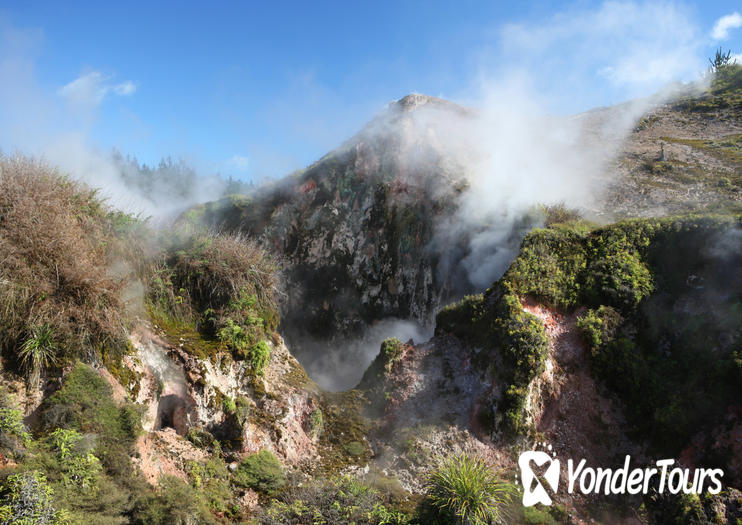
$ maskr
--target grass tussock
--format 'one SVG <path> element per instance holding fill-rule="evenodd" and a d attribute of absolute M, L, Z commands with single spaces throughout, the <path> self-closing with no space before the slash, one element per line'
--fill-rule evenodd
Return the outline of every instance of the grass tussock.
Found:
<path fill-rule="evenodd" d="M 443 460 L 439 468 L 431 474 L 428 480 L 428 500 L 437 513 L 438 522 L 442 519 L 446 523 L 480 525 L 503 523 L 508 522 L 510 517 L 510 507 L 518 491 L 513 485 L 505 481 L 494 472 L 480 459 L 464 455 L 460 455 Z"/>
<path fill-rule="evenodd" d="M 118 215 L 110 211 L 96 191 L 69 179 L 45 164 L 23 157 L 0 157 L 0 351 L 18 366 L 21 359 L 30 375 L 36 377 L 43 367 L 59 360 L 66 361 L 103 346 L 122 346 L 124 342 L 124 316 L 120 292 L 123 281 L 114 277 L 109 270 L 116 237 L 115 228 Z"/>

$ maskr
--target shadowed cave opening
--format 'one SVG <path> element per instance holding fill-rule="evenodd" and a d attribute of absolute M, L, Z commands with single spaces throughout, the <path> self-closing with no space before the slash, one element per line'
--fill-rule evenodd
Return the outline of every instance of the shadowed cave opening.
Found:
<path fill-rule="evenodd" d="M 157 410 L 157 415 L 154 426 L 154 430 L 161 430 L 165 428 L 172 428 L 180 435 L 185 435 L 188 429 L 188 400 L 180 396 L 173 394 L 162 396 L 159 400 Z"/>

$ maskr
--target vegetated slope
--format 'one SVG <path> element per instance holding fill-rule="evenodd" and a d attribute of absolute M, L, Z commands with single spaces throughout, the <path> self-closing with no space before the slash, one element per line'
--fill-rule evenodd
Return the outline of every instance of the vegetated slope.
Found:
<path fill-rule="evenodd" d="M 742 285 L 740 281 L 742 226 L 741 216 L 690 215 L 655 219 L 634 219 L 589 231 L 573 223 L 534 230 L 523 241 L 519 255 L 502 278 L 482 295 L 470 296 L 442 310 L 436 318 L 436 337 L 418 346 L 387 339 L 359 385 L 370 402 L 368 409 L 376 422 L 370 435 L 375 453 L 369 477 L 378 471 L 396 477 L 408 491 L 424 491 L 425 473 L 435 469 L 440 459 L 462 452 L 484 458 L 491 465 L 515 473 L 514 457 L 535 442 L 548 442 L 561 460 L 585 458 L 591 466 L 620 466 L 628 453 L 636 466 L 650 463 L 650 458 L 673 457 L 686 467 L 723 468 L 725 491 L 719 496 L 662 496 L 653 492 L 645 497 L 612 497 L 557 493 L 558 506 L 539 518 L 565 522 L 566 512 L 577 522 L 619 523 L 630 517 L 651 523 L 675 523 L 707 519 L 732 520 L 737 518 L 742 452 L 739 447 L 742 364 Z"/>
<path fill-rule="evenodd" d="M 343 447 L 361 431 L 330 440 L 322 428 L 364 429 L 356 410 L 335 408 L 308 379 L 275 330 L 279 321 L 274 292 L 275 266 L 252 240 L 238 235 L 214 235 L 199 231 L 154 231 L 138 219 L 110 210 L 89 188 L 73 182 L 47 166 L 24 158 L 1 158 L 0 167 L 0 243 L 3 263 L 0 267 L 0 341 L 3 350 L 0 371 L 0 521 L 17 522 L 23 515 L 45 523 L 228 523 L 246 519 L 258 500 L 286 484 L 285 467 L 334 470 L 358 460 Z M 353 398 L 338 394 L 332 401 L 354 407 Z"/>
<path fill-rule="evenodd" d="M 122 233 L 131 222 L 131 218 L 106 208 L 93 190 L 59 175 L 52 169 L 29 159 L 17 157 L 0 159 L 0 337 L 0 348 L 4 361 L 17 369 L 24 368 L 36 377 L 46 367 L 60 368 L 77 358 L 101 359 L 103 348 L 120 356 L 126 348 L 124 278 L 131 271 L 125 260 L 132 247 L 124 241 Z"/>
<path fill-rule="evenodd" d="M 513 447 L 547 438 L 566 457 L 579 453 L 602 462 L 630 452 L 640 461 L 656 454 L 679 457 L 686 465 L 722 466 L 730 486 L 740 486 L 740 339 L 740 220 L 738 216 L 690 216 L 628 221 L 590 231 L 589 223 L 553 224 L 528 235 L 508 272 L 482 295 L 470 296 L 438 313 L 435 339 L 419 346 L 388 340 L 356 391 L 328 395 L 313 385 L 278 337 L 273 264 L 253 242 L 241 236 L 167 232 L 168 242 L 151 243 L 140 220 L 108 210 L 90 190 L 28 161 L 3 159 L 0 169 L 0 242 L 5 263 L 0 267 L 3 385 L 20 396 L 0 395 L 0 516 L 8 520 L 31 513 L 48 522 L 165 523 L 191 520 L 226 523 L 245 519 L 258 504 L 262 523 L 430 521 L 424 507 L 414 510 L 426 477 L 442 457 L 461 452 L 485 458 L 491 464 L 513 469 Z M 392 106 L 389 113 L 345 146 L 279 187 L 270 189 L 247 204 L 229 201 L 193 210 L 188 217 L 232 230 L 257 232 L 287 260 L 288 327 L 323 338 L 355 333 L 368 321 L 391 315 L 423 318 L 447 297 L 467 289 L 466 278 L 426 249 L 436 222 L 452 214 L 465 184 L 459 167 L 438 155 L 431 133 L 406 137 L 408 110 L 422 104 L 460 113 L 464 110 L 427 97 L 412 96 Z M 709 133 L 703 145 L 684 135 L 664 142 L 702 150 L 695 158 L 701 167 L 716 166 L 729 177 L 682 181 L 644 201 L 641 192 L 628 192 L 626 215 L 681 209 L 696 201 L 680 189 L 696 188 L 709 202 L 733 209 L 739 192 L 732 164 L 739 143 L 725 135 L 738 123 L 737 81 L 731 76 L 727 85 L 668 110 Z M 534 522 L 565 521 L 566 511 L 607 521 L 633 513 L 645 521 L 732 520 L 740 493 L 728 488 L 720 497 L 664 498 L 652 493 L 642 501 L 558 499 L 563 506 L 522 516 Z M 372 459 L 365 484 L 332 476 L 340 470 L 354 472 Z M 286 466 L 315 475 L 310 483 L 296 471 L 284 472 Z M 712 110 L 721 122 L 696 118 Z M 446 248 L 455 259 L 459 246 Z"/>
<path fill-rule="evenodd" d="M 587 458 L 610 442 L 615 459 L 647 448 L 647 457 L 676 457 L 687 466 L 723 467 L 727 486 L 740 487 L 742 451 L 739 447 L 742 364 L 742 284 L 740 280 L 742 225 L 740 216 L 692 216 L 629 220 L 582 234 L 566 225 L 532 231 L 523 242 L 520 253 L 504 276 L 483 295 L 469 297 L 438 313 L 434 345 L 470 347 L 469 356 L 453 368 L 465 370 L 469 359 L 488 375 L 493 388 L 479 399 L 478 422 L 497 444 L 520 435 L 547 437 L 558 453 L 569 457 L 582 446 Z M 605 395 L 619 402 L 619 413 L 613 416 L 585 400 L 590 391 L 597 406 Z M 610 440 L 582 439 L 584 434 L 602 426 L 609 434 L 620 432 Z M 574 336 L 575 320 L 584 342 L 559 340 L 567 329 Z M 593 382 L 608 388 L 605 392 L 581 385 L 588 370 Z M 569 406 L 583 404 L 596 421 L 591 422 Z M 579 363 L 580 345 L 587 351 L 588 369 Z M 446 334 L 455 335 L 460 344 L 438 339 Z M 570 434 L 560 434 L 555 417 Z M 572 347 L 575 355 L 558 355 Z M 614 428 L 625 418 L 626 428 Z M 549 323 L 560 323 L 563 328 L 553 329 Z M 563 395 L 568 405 L 558 406 Z M 400 398 L 393 390 L 388 399 Z"/>

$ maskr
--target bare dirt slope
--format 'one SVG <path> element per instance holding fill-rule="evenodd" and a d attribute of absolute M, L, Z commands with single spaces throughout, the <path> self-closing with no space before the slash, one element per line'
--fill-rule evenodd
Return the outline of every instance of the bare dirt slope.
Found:
<path fill-rule="evenodd" d="M 707 208 L 739 208 L 742 203 L 739 178 L 742 174 L 741 151 L 742 122 L 734 112 L 721 110 L 712 113 L 687 111 L 674 104 L 663 104 L 652 109 L 639 119 L 628 136 L 619 146 L 606 174 L 608 186 L 602 205 L 604 210 L 615 218 L 638 216 L 655 216 L 692 211 Z"/>

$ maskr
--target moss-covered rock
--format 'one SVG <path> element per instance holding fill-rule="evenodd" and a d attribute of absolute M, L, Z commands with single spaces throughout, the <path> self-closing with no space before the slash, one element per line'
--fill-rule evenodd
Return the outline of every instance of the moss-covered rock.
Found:
<path fill-rule="evenodd" d="M 677 452 L 697 429 L 717 425 L 728 408 L 741 394 L 736 358 L 742 338 L 738 328 L 742 323 L 742 258 L 740 254 L 741 220 L 736 216 L 692 215 L 688 216 L 629 220 L 583 233 L 560 229 L 537 229 L 524 239 L 519 255 L 502 278 L 483 295 L 467 297 L 437 314 L 436 333 L 452 333 L 476 348 L 488 349 L 478 355 L 484 367 L 493 360 L 488 357 L 497 352 L 504 366 L 497 375 L 505 385 L 498 409 L 509 429 L 524 432 L 525 403 L 532 380 L 543 370 L 547 343 L 541 322 L 521 309 L 520 297 L 531 295 L 550 305 L 571 310 L 583 305 L 591 308 L 578 322 L 590 348 L 593 370 L 626 403 L 628 418 L 635 432 Z"/>

